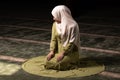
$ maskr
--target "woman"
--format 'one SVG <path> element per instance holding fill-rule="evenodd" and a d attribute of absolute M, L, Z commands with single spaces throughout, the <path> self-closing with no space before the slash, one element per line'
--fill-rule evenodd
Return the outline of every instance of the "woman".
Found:
<path fill-rule="evenodd" d="M 77 63 L 78 63 L 79 59 L 80 49 L 79 50 L 80 46 L 80 42 L 79 27 L 77 23 L 73 18 L 71 14 L 71 12 L 69 8 L 64 5 L 59 5 L 57 6 L 53 9 L 51 13 L 52 13 L 53 19 L 55 22 L 53 23 L 52 30 L 51 40 L 50 47 L 50 51 L 48 55 L 46 56 L 46 60 L 45 67 L 46 69 L 50 69 L 63 70 L 67 70 L 75 68 Z"/>

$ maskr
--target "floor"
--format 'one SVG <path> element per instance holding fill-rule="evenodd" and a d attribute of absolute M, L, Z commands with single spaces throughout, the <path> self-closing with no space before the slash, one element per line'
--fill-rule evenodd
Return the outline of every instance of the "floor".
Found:
<path fill-rule="evenodd" d="M 42 55 L 46 55 L 49 51 L 49 44 L 51 36 L 51 32 L 52 18 L 48 9 L 41 8 L 31 9 L 30 8 L 25 11 L 20 8 L 22 10 L 11 10 L 6 11 L 6 8 L 0 15 L 0 70 L 0 80 L 51 80 L 60 80 L 62 79 L 56 78 L 52 78 L 33 75 L 26 72 L 22 70 L 21 65 L 27 60 L 33 57 L 34 57 Z M 87 12 L 86 13 L 75 18 L 78 23 L 80 27 L 80 34 L 82 54 L 84 55 L 92 58 L 99 62 L 100 62 L 106 65 L 105 71 L 95 75 L 85 77 L 75 78 L 69 79 L 69 80 L 119 80 L 120 78 L 120 20 L 119 9 L 115 8 L 109 8 L 105 7 L 107 8 L 102 8 L 95 10 Z M 65 78 L 63 79 L 61 80 L 68 80 L 68 79 Z"/>

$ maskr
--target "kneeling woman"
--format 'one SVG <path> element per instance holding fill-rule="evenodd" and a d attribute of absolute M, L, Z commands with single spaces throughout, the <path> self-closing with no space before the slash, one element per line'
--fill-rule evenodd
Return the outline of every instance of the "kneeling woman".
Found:
<path fill-rule="evenodd" d="M 71 12 L 69 8 L 64 5 L 59 5 L 55 7 L 52 11 L 53 20 L 56 22 L 53 23 L 52 30 L 51 40 L 50 47 L 50 51 L 48 55 L 46 56 L 45 67 L 47 69 L 63 70 L 67 70 L 75 68 L 77 63 L 78 63 L 79 59 L 80 49 L 79 50 L 80 46 L 80 42 L 79 27 L 77 23 L 73 18 L 71 14 Z"/>

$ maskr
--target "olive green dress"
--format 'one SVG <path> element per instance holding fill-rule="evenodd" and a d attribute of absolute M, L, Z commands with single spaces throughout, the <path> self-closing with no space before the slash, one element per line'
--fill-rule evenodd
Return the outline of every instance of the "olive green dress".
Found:
<path fill-rule="evenodd" d="M 78 63 L 79 59 L 79 54 L 78 47 L 72 43 L 69 43 L 65 46 L 67 47 L 63 47 L 62 43 L 62 39 L 61 39 L 60 35 L 58 35 L 56 28 L 56 26 L 54 22 L 52 28 L 52 33 L 50 45 L 50 50 L 54 50 L 55 52 L 55 57 L 54 57 L 49 61 L 45 60 L 45 68 L 48 69 L 62 70 L 66 70 L 73 69 L 77 66 L 76 64 Z M 62 61 L 58 62 L 56 61 L 56 57 L 59 53 L 63 52 L 64 51 L 66 55 L 64 57 Z"/>

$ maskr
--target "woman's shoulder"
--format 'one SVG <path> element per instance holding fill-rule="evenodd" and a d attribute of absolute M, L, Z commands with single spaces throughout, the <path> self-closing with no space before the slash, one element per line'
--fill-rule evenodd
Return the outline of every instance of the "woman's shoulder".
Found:
<path fill-rule="evenodd" d="M 55 27 L 56 26 L 56 22 L 53 22 L 53 25 L 51 26 Z"/>
<path fill-rule="evenodd" d="M 52 28 L 56 29 L 55 28 L 56 26 L 56 22 L 53 22 Z"/>
<path fill-rule="evenodd" d="M 57 24 L 55 23 L 57 22 L 53 22 L 53 25 Z"/>

